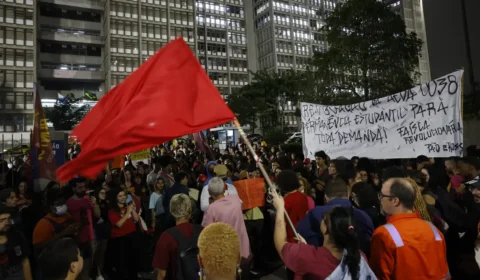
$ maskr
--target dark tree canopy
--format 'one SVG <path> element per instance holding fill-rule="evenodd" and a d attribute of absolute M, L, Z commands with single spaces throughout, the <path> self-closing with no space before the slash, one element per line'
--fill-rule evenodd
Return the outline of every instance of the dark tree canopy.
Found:
<path fill-rule="evenodd" d="M 407 33 L 403 19 L 398 15 L 385 3 L 374 0 L 349 0 L 343 4 L 339 4 L 331 15 L 326 18 L 326 25 L 321 29 L 325 33 L 329 49 L 324 53 L 315 54 L 313 61 L 317 78 L 323 85 L 323 91 L 339 94 L 355 95 L 365 100 L 386 96 L 415 86 L 419 75 L 418 70 L 418 60 L 423 42 L 413 33 Z"/>
<path fill-rule="evenodd" d="M 81 99 L 77 99 L 63 103 L 57 101 L 53 108 L 46 108 L 45 111 L 46 117 L 49 122 L 53 123 L 55 130 L 72 130 L 83 118 L 90 110 L 90 106 L 86 105 L 80 105 Z"/>

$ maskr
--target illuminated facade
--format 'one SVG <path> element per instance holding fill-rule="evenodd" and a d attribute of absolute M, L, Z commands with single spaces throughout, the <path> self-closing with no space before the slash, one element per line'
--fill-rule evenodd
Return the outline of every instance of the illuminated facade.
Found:
<path fill-rule="evenodd" d="M 394 11 L 401 15 L 405 22 L 407 32 L 415 32 L 417 35 L 423 42 L 421 53 L 421 57 L 419 59 L 419 71 L 421 75 L 420 80 L 421 83 L 425 83 L 431 80 L 430 68 L 426 31 L 423 6 L 422 0 L 383 0 L 391 6 Z"/>

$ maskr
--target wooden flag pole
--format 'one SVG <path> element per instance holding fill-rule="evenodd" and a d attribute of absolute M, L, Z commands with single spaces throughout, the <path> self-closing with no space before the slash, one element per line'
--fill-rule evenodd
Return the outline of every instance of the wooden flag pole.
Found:
<path fill-rule="evenodd" d="M 264 167 L 257 155 L 246 135 L 240 124 L 236 118 L 235 117 L 234 123 L 239 132 L 241 136 L 258 165 L 259 168 L 266 181 L 268 186 L 269 186 L 269 192 L 275 189 L 275 187 Z M 293 224 L 287 212 L 285 210 L 285 217 L 297 240 L 300 240 L 298 233 L 293 225 Z"/>

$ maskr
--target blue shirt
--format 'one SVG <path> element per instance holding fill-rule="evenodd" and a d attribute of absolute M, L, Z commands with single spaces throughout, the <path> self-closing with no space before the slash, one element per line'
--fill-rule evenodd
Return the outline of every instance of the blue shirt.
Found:
<path fill-rule="evenodd" d="M 353 213 L 355 221 L 355 225 L 354 226 L 358 236 L 361 250 L 368 256 L 370 244 L 370 240 L 374 230 L 374 227 L 371 218 L 364 211 L 352 207 L 351 202 L 347 199 L 341 198 L 337 198 L 330 201 L 324 206 L 318 206 L 311 210 L 303 220 L 299 221 L 296 228 L 299 234 L 306 240 L 308 244 L 318 247 L 323 245 L 323 234 L 321 233 L 320 226 L 325 214 L 334 207 L 339 206 L 350 208 L 353 208 Z"/>

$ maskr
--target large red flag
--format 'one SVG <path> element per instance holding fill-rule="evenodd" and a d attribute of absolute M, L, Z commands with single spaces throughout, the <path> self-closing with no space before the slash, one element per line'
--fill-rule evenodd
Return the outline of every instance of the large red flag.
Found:
<path fill-rule="evenodd" d="M 65 182 L 77 175 L 93 178 L 104 168 L 108 161 L 115 157 L 148 148 L 184 135 L 190 134 L 219 125 L 234 119 L 234 114 L 228 107 L 183 39 L 176 39 L 163 48 L 144 63 L 121 83 L 107 93 L 87 115 L 72 133 L 81 142 L 82 150 L 78 157 L 60 167 L 57 172 L 57 177 L 61 182 Z"/>

